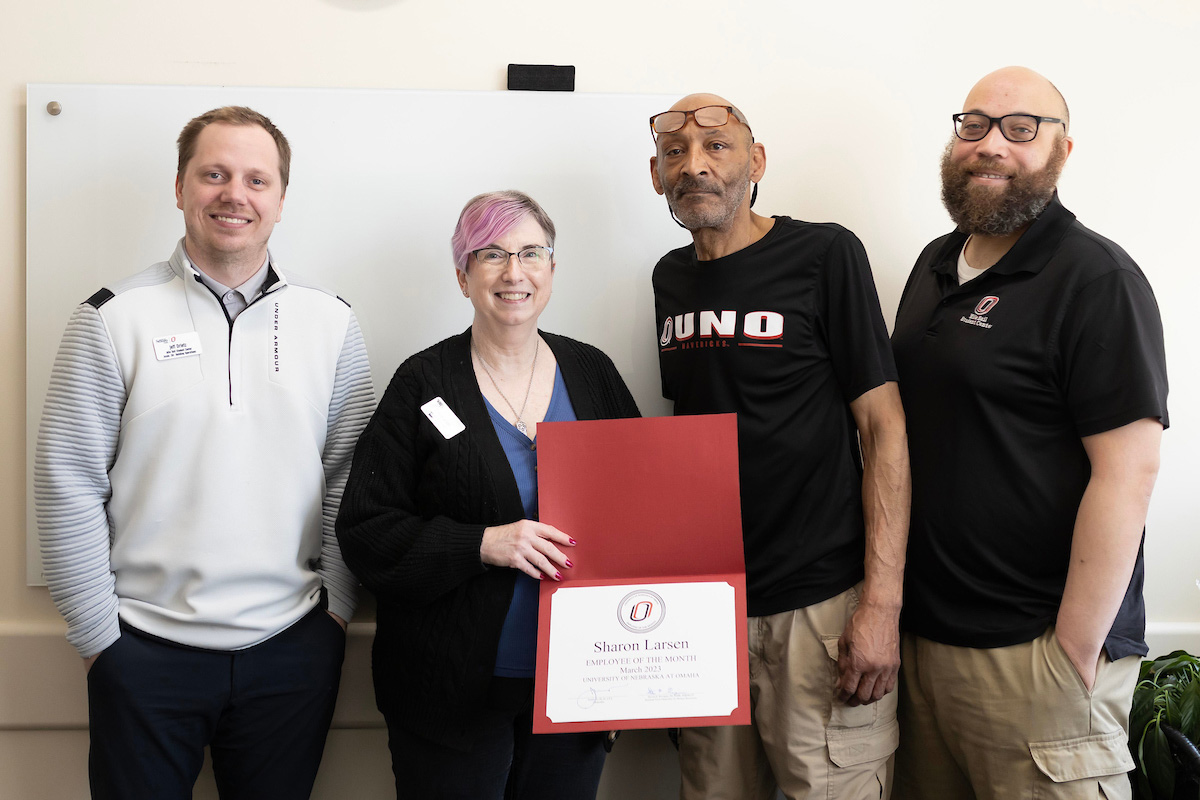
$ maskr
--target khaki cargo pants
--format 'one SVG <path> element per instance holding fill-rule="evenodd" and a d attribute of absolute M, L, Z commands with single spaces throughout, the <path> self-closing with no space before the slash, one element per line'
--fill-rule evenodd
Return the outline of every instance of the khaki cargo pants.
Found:
<path fill-rule="evenodd" d="M 681 800 L 771 800 L 777 785 L 789 800 L 831 799 L 860 800 L 886 798 L 890 776 L 890 757 L 897 745 L 896 692 L 868 706 L 849 707 L 835 700 L 837 643 L 844 626 L 858 606 L 861 584 L 833 598 L 806 608 L 764 617 L 749 617 L 749 664 L 752 725 L 685 728 L 680 731 Z"/>
<path fill-rule="evenodd" d="M 1051 629 L 1029 643 L 993 649 L 952 647 L 908 634 L 903 636 L 900 690 L 901 745 L 897 755 L 894 800 L 1017 800 L 1051 798 L 1058 800 L 1130 799 L 1131 789 L 1126 773 L 1134 767 L 1127 745 L 1129 711 L 1141 660 L 1135 655 L 1113 662 L 1102 652 L 1093 691 L 1089 692 Z"/>

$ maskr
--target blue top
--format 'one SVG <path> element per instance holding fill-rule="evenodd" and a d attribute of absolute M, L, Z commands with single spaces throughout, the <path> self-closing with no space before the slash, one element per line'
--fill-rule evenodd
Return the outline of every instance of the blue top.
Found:
<path fill-rule="evenodd" d="M 517 577 L 512 600 L 501 632 L 493 674 L 502 677 L 530 678 L 535 674 L 539 581 L 520 571 Z M 506 419 L 484 398 L 485 404 L 516 481 L 526 518 L 538 520 L 538 504 L 536 462 L 536 440 L 531 440 Z M 557 366 L 551 399 L 543 422 L 572 421 L 577 419 L 561 372 Z"/>

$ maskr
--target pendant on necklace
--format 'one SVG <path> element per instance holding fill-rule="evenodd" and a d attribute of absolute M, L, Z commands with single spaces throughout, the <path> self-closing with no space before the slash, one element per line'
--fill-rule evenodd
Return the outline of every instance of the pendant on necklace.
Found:
<path fill-rule="evenodd" d="M 519 418 L 515 425 L 518 431 L 523 434 L 527 434 L 527 425 L 521 420 Z"/>

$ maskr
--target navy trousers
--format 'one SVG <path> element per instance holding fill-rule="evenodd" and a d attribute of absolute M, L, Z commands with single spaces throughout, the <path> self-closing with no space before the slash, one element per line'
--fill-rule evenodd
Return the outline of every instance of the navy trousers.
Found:
<path fill-rule="evenodd" d="M 215 651 L 184 647 L 123 626 L 121 638 L 100 654 L 88 674 L 90 725 L 89 774 L 93 800 L 189 800 L 203 763 L 204 747 L 210 747 L 217 786 L 222 800 L 308 799 L 320 762 L 337 695 L 346 638 L 339 624 L 319 607 L 293 625 L 260 645 L 237 651 Z"/>
<path fill-rule="evenodd" d="M 604 732 L 571 734 L 532 734 L 533 679 L 495 678 L 486 705 L 476 720 L 474 746 L 467 752 L 440 745 L 414 734 L 386 716 L 398 800 L 594 800 L 606 757 Z"/>

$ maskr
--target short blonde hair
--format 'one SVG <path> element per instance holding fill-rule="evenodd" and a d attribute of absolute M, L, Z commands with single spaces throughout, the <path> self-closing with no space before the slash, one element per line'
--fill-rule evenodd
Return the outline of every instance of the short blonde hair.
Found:
<path fill-rule="evenodd" d="M 178 153 L 177 178 L 182 180 L 185 168 L 195 153 L 196 145 L 200 132 L 209 125 L 215 123 L 244 126 L 249 125 L 257 125 L 271 135 L 277 146 L 282 189 L 286 191 L 289 178 L 291 151 L 289 143 L 281 131 L 264 115 L 247 107 L 239 106 L 227 106 L 211 110 L 192 119 L 184 127 L 177 140 Z"/>

